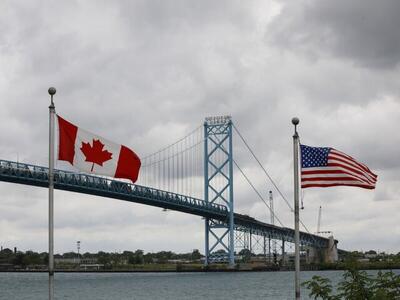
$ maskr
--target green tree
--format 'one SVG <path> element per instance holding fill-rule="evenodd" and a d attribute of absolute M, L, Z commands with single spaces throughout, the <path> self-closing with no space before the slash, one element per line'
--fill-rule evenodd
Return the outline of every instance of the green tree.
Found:
<path fill-rule="evenodd" d="M 135 260 L 135 264 L 142 264 L 144 263 L 144 259 L 143 257 L 144 253 L 143 250 L 137 249 L 139 250 L 136 250 L 134 254 Z"/>
<path fill-rule="evenodd" d="M 43 264 L 48 265 L 49 260 L 49 256 L 47 252 L 43 252 L 40 254 L 41 258 Z"/>
<path fill-rule="evenodd" d="M 67 252 L 63 254 L 63 258 L 77 258 L 78 254 L 74 252 Z"/>
<path fill-rule="evenodd" d="M 43 263 L 43 260 L 41 259 L 40 254 L 32 251 L 26 251 L 25 254 L 22 259 L 22 265 L 26 266 L 29 265 L 39 265 Z"/>
<path fill-rule="evenodd" d="M 373 292 L 370 288 L 373 281 L 367 274 L 365 271 L 361 271 L 353 268 L 343 274 L 343 280 L 339 284 L 338 290 L 340 291 L 339 296 L 349 299 L 359 300 L 372 299 Z"/>
<path fill-rule="evenodd" d="M 328 279 L 317 276 L 313 276 L 311 280 L 301 283 L 310 290 L 309 295 L 312 299 L 335 300 L 341 299 L 358 300 L 396 300 L 400 299 L 400 275 L 396 275 L 391 271 L 384 273 L 380 271 L 376 277 L 369 276 L 365 271 L 361 271 L 353 267 L 352 267 L 344 273 L 342 281 L 338 284 L 338 294 L 334 295 L 332 293 L 332 286 L 330 280 Z"/>
<path fill-rule="evenodd" d="M 191 259 L 194 260 L 199 260 L 201 257 L 201 255 L 198 249 L 194 249 L 191 255 Z"/>
<path fill-rule="evenodd" d="M 242 249 L 239 253 L 239 255 L 243 257 L 243 261 L 245 262 L 249 262 L 251 258 L 252 254 L 250 250 L 248 249 Z"/>
<path fill-rule="evenodd" d="M 145 254 L 143 258 L 144 258 L 144 263 L 148 264 L 153 263 L 153 255 L 150 253 L 146 253 L 148 254 Z"/>
<path fill-rule="evenodd" d="M 372 283 L 372 290 L 376 291 L 374 299 L 400 299 L 400 276 L 396 275 L 392 271 L 386 272 L 379 271 L 377 277 Z"/>
<path fill-rule="evenodd" d="M 143 264 L 145 263 L 144 254 L 143 250 L 142 250 L 139 249 L 134 252 L 130 252 L 128 258 L 128 263 L 131 264 Z"/>
<path fill-rule="evenodd" d="M 307 288 L 307 289 L 311 290 L 309 296 L 313 298 L 314 299 L 321 299 L 328 300 L 339 299 L 338 297 L 334 296 L 331 295 L 332 291 L 332 286 L 330 280 L 319 276 L 313 276 L 312 279 L 301 284 Z"/>
<path fill-rule="evenodd" d="M 18 252 L 14 255 L 12 263 L 14 264 L 14 265 L 25 266 L 24 263 L 24 256 L 25 256 L 23 252 Z"/>
<path fill-rule="evenodd" d="M 99 251 L 97 254 L 97 258 L 99 263 L 102 264 L 106 265 L 104 266 L 110 265 L 111 261 L 109 253 L 103 252 L 104 251 Z"/>
<path fill-rule="evenodd" d="M 7 248 L 6 248 L 1 251 L 0 252 L 0 262 L 3 263 L 13 263 L 14 259 L 14 253 L 11 249 Z"/>

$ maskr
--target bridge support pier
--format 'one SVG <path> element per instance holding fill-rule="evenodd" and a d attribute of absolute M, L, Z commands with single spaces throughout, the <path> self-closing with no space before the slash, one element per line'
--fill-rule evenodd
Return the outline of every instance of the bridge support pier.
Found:
<path fill-rule="evenodd" d="M 269 263 L 273 262 L 272 261 L 271 252 L 271 238 L 269 235 L 268 240 L 268 251 Z"/>
<path fill-rule="evenodd" d="M 338 261 L 338 256 L 337 243 L 332 235 L 329 238 L 328 248 L 325 249 L 324 254 L 324 262 L 329 263 L 333 263 Z"/>
<path fill-rule="evenodd" d="M 309 245 L 306 249 L 306 263 L 309 264 L 313 264 L 313 263 L 317 264 L 322 262 L 323 254 L 323 249 L 310 246 Z"/>
<path fill-rule="evenodd" d="M 253 251 L 253 246 L 252 242 L 253 236 L 252 237 L 252 232 L 250 229 L 249 236 L 249 250 L 251 254 Z"/>
<path fill-rule="evenodd" d="M 206 267 L 207 266 L 209 265 L 209 231 L 209 218 L 205 218 L 205 259 L 204 263 Z"/>
<path fill-rule="evenodd" d="M 264 233 L 263 238 L 263 253 L 265 261 L 267 261 L 267 257 L 266 248 L 267 248 L 266 243 L 266 236 Z"/>

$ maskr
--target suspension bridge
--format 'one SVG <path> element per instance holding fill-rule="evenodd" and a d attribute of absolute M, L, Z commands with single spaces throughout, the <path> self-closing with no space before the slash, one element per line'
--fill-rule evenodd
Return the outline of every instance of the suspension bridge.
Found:
<path fill-rule="evenodd" d="M 294 230 L 285 226 L 268 203 L 233 157 L 233 132 L 235 131 L 289 207 L 292 212 L 291 206 L 255 155 L 229 116 L 207 117 L 204 124 L 172 144 L 150 155 L 143 157 L 141 171 L 138 182 L 134 184 L 103 177 L 60 170 L 54 171 L 54 185 L 56 189 L 128 201 L 182 212 L 203 217 L 205 224 L 205 265 L 217 261 L 228 261 L 233 267 L 235 258 L 235 250 L 242 248 L 252 250 L 258 246 L 266 256 L 271 257 L 271 251 L 276 251 L 276 246 L 279 242 L 283 256 L 285 252 L 285 243 L 294 244 Z M 233 171 L 235 165 L 258 197 L 267 207 L 271 215 L 271 224 L 234 211 L 234 190 Z M 49 168 L 18 162 L 0 160 L 0 181 L 48 188 L 49 180 Z M 310 256 L 322 258 L 326 261 L 333 261 L 337 259 L 337 241 L 333 239 L 311 234 L 303 224 L 305 231 L 300 231 L 300 243 Z M 225 255 L 221 256 L 219 250 L 224 250 Z M 279 225 L 274 224 L 274 220 L 278 221 Z"/>

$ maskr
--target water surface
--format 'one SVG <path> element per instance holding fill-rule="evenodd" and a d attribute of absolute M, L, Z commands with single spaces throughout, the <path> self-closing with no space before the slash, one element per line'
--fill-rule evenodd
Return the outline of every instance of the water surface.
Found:
<path fill-rule="evenodd" d="M 156 300 L 205 299 L 270 299 L 279 300 L 294 298 L 294 272 L 237 272 L 235 273 L 55 273 L 55 298 L 76 300 L 85 299 L 107 300 L 114 299 Z M 0 299 L 41 300 L 48 298 L 48 273 L 0 273 Z M 301 281 L 309 280 L 314 274 L 329 278 L 336 284 L 341 278 L 343 271 L 310 271 L 301 273 Z M 309 299 L 307 291 L 302 289 L 302 299 Z"/>

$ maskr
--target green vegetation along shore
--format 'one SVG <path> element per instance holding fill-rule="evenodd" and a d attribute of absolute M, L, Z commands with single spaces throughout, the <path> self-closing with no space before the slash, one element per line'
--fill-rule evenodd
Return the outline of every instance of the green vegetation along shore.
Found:
<path fill-rule="evenodd" d="M 85 253 L 81 254 L 70 252 L 55 255 L 56 271 L 61 272 L 200 272 L 209 271 L 213 272 L 222 271 L 269 271 L 290 270 L 294 269 L 293 262 L 289 260 L 283 260 L 276 256 L 268 258 L 260 254 L 256 255 L 248 251 L 240 251 L 235 258 L 236 264 L 235 268 L 230 268 L 227 263 L 215 262 L 206 267 L 204 265 L 204 256 L 197 250 L 187 253 L 179 254 L 169 251 L 162 251 L 154 253 L 145 253 L 141 250 L 134 251 L 124 251 L 120 253 L 110 252 Z M 0 271 L 33 272 L 47 272 L 48 256 L 47 252 L 19 251 L 7 248 L 0 250 Z M 371 250 L 365 253 L 357 252 L 348 253 L 357 262 L 360 269 L 400 269 L 400 254 L 379 254 Z M 330 264 L 322 263 L 302 263 L 302 270 L 347 270 L 346 258 L 342 258 L 339 262 Z"/>

